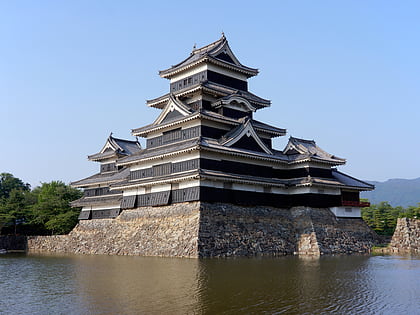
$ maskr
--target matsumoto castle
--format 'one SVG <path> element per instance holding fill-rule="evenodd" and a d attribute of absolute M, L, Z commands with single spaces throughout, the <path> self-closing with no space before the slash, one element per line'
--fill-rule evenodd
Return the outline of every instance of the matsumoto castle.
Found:
<path fill-rule="evenodd" d="M 143 207 L 155 207 L 194 201 L 231 204 L 242 206 L 267 206 L 285 209 L 299 206 L 315 208 L 329 208 L 336 217 L 361 218 L 360 208 L 369 205 L 359 200 L 359 192 L 374 189 L 371 185 L 338 171 L 337 167 L 345 164 L 345 160 L 322 150 L 314 141 L 290 137 L 286 147 L 281 150 L 273 148 L 271 139 L 287 135 L 285 129 L 266 124 L 253 118 L 254 112 L 269 107 L 271 102 L 250 92 L 247 79 L 258 74 L 258 70 L 241 64 L 232 51 L 225 36 L 206 46 L 194 49 L 185 60 L 159 73 L 161 77 L 169 80 L 169 90 L 166 94 L 147 101 L 148 106 L 160 109 L 160 113 L 152 123 L 132 130 L 133 137 L 146 137 L 146 147 L 142 148 L 138 141 L 118 139 L 110 135 L 102 149 L 98 153 L 88 156 L 89 160 L 100 163 L 99 173 L 72 183 L 73 187 L 84 188 L 84 196 L 71 204 L 75 207 L 82 207 L 79 220 L 115 218 L 123 211 Z"/>

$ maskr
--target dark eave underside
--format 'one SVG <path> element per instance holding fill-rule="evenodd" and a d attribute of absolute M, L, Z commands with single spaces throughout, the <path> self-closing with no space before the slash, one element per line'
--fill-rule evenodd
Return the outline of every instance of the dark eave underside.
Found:
<path fill-rule="evenodd" d="M 198 91 L 203 91 L 210 94 L 213 94 L 217 97 L 225 97 L 231 95 L 235 95 L 243 97 L 249 101 L 252 104 L 258 108 L 270 107 L 271 102 L 270 100 L 264 99 L 248 91 L 243 91 L 212 82 L 206 81 L 207 82 L 202 82 L 186 88 L 177 91 L 173 93 L 175 96 L 180 97 L 190 94 L 196 93 Z M 166 94 L 154 99 L 148 100 L 146 102 L 147 106 L 163 109 L 170 97 L 170 93 Z"/>
<path fill-rule="evenodd" d="M 194 119 L 201 119 L 215 121 L 227 124 L 231 126 L 235 126 L 239 125 L 243 123 L 243 119 L 236 119 L 224 116 L 220 114 L 205 110 L 200 111 L 202 112 L 197 112 L 190 115 L 175 119 L 165 124 L 157 125 L 150 124 L 140 128 L 132 129 L 132 134 L 138 136 L 146 136 L 150 132 L 159 130 L 171 126 L 175 126 Z M 286 134 L 286 129 L 278 128 L 274 126 L 269 125 L 256 120 L 252 120 L 252 125 L 257 131 L 261 131 L 273 136 L 282 136 Z"/>
<path fill-rule="evenodd" d="M 98 173 L 84 179 L 77 181 L 71 183 L 70 185 L 74 187 L 78 187 L 80 188 L 97 185 L 106 184 L 114 182 L 119 181 L 125 178 L 129 175 L 130 171 L 128 168 L 126 168 L 118 172 L 102 173 Z"/>
<path fill-rule="evenodd" d="M 106 195 L 99 197 L 83 197 L 79 199 L 72 202 L 71 203 L 71 207 L 95 206 L 114 204 L 117 204 L 121 202 L 122 198 L 122 194 L 115 194 L 111 195 Z"/>

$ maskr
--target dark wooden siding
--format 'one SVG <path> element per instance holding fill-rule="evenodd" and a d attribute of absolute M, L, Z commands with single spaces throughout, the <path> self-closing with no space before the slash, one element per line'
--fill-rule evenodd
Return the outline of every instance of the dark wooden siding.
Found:
<path fill-rule="evenodd" d="M 249 117 L 252 118 L 252 112 L 246 112 L 226 107 L 222 107 L 220 112 L 219 113 L 225 116 L 230 117 L 237 119 L 245 117 Z"/>
<path fill-rule="evenodd" d="M 253 206 L 254 205 L 259 205 L 272 206 L 282 208 L 289 208 L 295 206 L 326 207 L 339 206 L 341 203 L 341 197 L 337 195 L 304 194 L 288 195 L 247 191 L 225 189 L 208 187 L 200 187 L 200 200 L 208 202 L 223 202 L 236 204 Z"/>
<path fill-rule="evenodd" d="M 169 204 L 171 191 L 164 191 L 162 192 L 151 193 L 150 196 L 150 205 L 153 206 L 158 206 L 165 205 Z"/>
<path fill-rule="evenodd" d="M 101 188 L 85 189 L 84 192 L 84 196 L 87 197 L 101 196 L 106 195 L 119 194 L 123 191 L 117 190 L 110 190 L 109 187 L 99 187 Z"/>
<path fill-rule="evenodd" d="M 238 79 L 209 70 L 207 72 L 207 77 L 208 81 L 209 81 L 223 85 L 237 89 L 245 91 L 249 90 L 248 89 L 248 85 L 247 81 L 245 81 Z"/>
<path fill-rule="evenodd" d="M 101 173 L 106 172 L 116 171 L 117 169 L 116 163 L 108 163 L 106 164 L 101 164 L 100 169 L 100 171 Z"/>
<path fill-rule="evenodd" d="M 121 202 L 121 209 L 128 209 L 135 208 L 136 204 L 136 195 L 133 195 L 129 196 L 124 196 Z"/>
<path fill-rule="evenodd" d="M 172 163 L 163 163 L 165 164 L 156 165 L 152 167 L 152 171 L 153 177 L 157 176 L 161 176 L 171 174 L 172 170 Z"/>
<path fill-rule="evenodd" d="M 197 169 L 200 167 L 199 159 L 192 159 L 188 160 L 174 163 L 166 163 L 154 166 L 150 168 L 139 170 L 134 171 L 130 172 L 130 180 L 134 180 L 146 178 L 166 175 L 176 173 Z"/>
<path fill-rule="evenodd" d="M 188 87 L 199 83 L 207 81 L 207 71 L 203 71 L 198 73 L 180 80 L 174 82 L 170 84 L 170 92 L 174 92 Z"/>
<path fill-rule="evenodd" d="M 332 174 L 331 169 L 312 168 L 314 167 L 307 168 L 291 169 L 286 170 L 278 169 L 274 169 L 271 167 L 231 161 L 223 160 L 215 160 L 202 158 L 200 161 L 200 169 L 216 170 L 231 173 L 245 175 L 264 177 L 270 178 L 287 179 L 305 177 L 309 175 L 316 177 L 332 178 Z"/>
<path fill-rule="evenodd" d="M 91 218 L 94 219 L 99 219 L 114 218 L 118 216 L 120 211 L 119 209 L 106 209 L 104 210 L 94 210 L 90 211 L 92 212 Z"/>
<path fill-rule="evenodd" d="M 193 187 L 181 189 L 176 190 L 172 191 L 172 202 L 175 203 L 190 201 L 195 201 L 200 199 L 200 187 L 196 186 L 198 187 Z"/>
<path fill-rule="evenodd" d="M 344 201 L 360 201 L 359 192 L 355 191 L 342 191 L 341 193 L 343 202 Z"/>
<path fill-rule="evenodd" d="M 191 86 L 202 82 L 209 81 L 244 91 L 248 91 L 248 85 L 247 81 L 242 80 L 238 79 L 209 70 L 206 70 L 201 72 L 182 79 L 174 82 L 170 84 L 170 92 L 174 92 Z"/>
<path fill-rule="evenodd" d="M 176 129 L 166 132 L 161 136 L 148 139 L 146 144 L 147 148 L 152 148 L 157 147 L 163 145 L 174 143 L 178 141 L 180 141 L 194 138 L 200 136 L 200 126 L 195 126 L 197 127 L 193 127 L 185 129 L 179 129 L 181 128 Z"/>
<path fill-rule="evenodd" d="M 87 220 L 91 219 L 91 212 L 90 210 L 88 211 L 81 211 L 78 218 L 80 220 Z"/>
<path fill-rule="evenodd" d="M 222 137 L 224 135 L 230 131 L 207 126 L 202 125 L 201 128 L 201 135 L 204 137 L 212 138 L 214 139 L 218 139 Z"/>

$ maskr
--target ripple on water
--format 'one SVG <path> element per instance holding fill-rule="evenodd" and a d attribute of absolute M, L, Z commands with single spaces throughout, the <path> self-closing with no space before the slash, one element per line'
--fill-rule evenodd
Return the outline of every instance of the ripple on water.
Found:
<path fill-rule="evenodd" d="M 323 257 L 319 259 L 306 260 L 295 257 L 236 259 L 172 259 L 162 258 L 95 256 L 41 256 L 7 255 L 0 258 L 0 313 L 9 314 L 177 314 L 323 314 L 419 314 L 420 278 L 420 259 L 411 257 L 355 256 Z"/>

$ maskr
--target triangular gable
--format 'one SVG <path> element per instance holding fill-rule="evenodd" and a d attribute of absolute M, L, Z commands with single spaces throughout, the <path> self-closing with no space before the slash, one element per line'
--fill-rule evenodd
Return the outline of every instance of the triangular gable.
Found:
<path fill-rule="evenodd" d="M 188 116 L 190 113 L 189 109 L 171 94 L 167 103 L 163 109 L 161 113 L 157 118 L 152 125 L 158 125 L 167 121 L 173 120 L 179 117 L 180 118 L 181 117 Z"/>
<path fill-rule="evenodd" d="M 233 53 L 229 45 L 227 40 L 225 39 L 223 43 L 224 44 L 219 46 L 213 51 L 211 51 L 210 55 L 215 58 L 224 61 L 234 64 L 238 66 L 243 66 L 236 57 Z"/>
<path fill-rule="evenodd" d="M 264 143 L 259 137 L 254 129 L 250 120 L 247 120 L 245 123 L 240 125 L 230 132 L 224 136 L 220 142 L 222 145 L 229 146 L 237 146 L 234 144 L 241 144 L 250 143 L 251 137 L 260 149 L 264 152 L 268 154 L 273 154 L 272 152 Z M 240 146 L 243 148 L 245 147 Z"/>
<path fill-rule="evenodd" d="M 111 133 L 102 149 L 101 149 L 100 153 L 104 153 L 106 151 L 110 151 L 110 150 L 114 151 L 114 152 L 118 150 L 122 151 L 123 150 L 113 138 Z"/>

